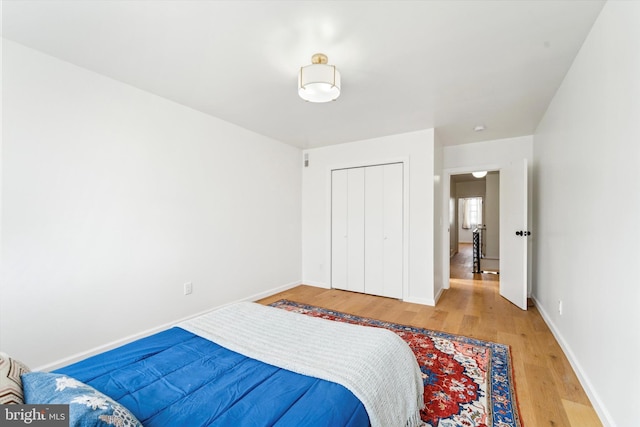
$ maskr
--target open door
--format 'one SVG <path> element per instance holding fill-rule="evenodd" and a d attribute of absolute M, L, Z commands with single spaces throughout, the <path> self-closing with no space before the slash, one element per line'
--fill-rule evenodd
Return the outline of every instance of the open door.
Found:
<path fill-rule="evenodd" d="M 500 170 L 500 216 L 501 220 L 500 241 L 500 294 L 505 298 L 523 310 L 527 310 L 528 268 L 528 237 L 530 233 L 528 226 L 528 168 L 527 159 L 520 161 L 515 161 Z"/>

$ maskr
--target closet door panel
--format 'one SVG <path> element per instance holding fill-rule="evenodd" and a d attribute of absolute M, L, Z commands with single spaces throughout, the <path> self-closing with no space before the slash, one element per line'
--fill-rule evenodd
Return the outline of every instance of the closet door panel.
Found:
<path fill-rule="evenodd" d="M 383 296 L 398 298 L 402 298 L 403 294 L 403 248 L 404 244 L 403 221 L 404 214 L 403 207 L 403 164 L 384 165 L 383 194 L 383 218 L 384 224 L 383 239 L 384 255 L 382 261 L 384 271 Z"/>
<path fill-rule="evenodd" d="M 333 170 L 331 176 L 331 184 L 332 188 L 331 207 L 331 286 L 337 289 L 348 290 L 348 237 L 348 222 L 347 218 L 348 210 L 348 181 L 347 170 Z"/>
<path fill-rule="evenodd" d="M 385 209 L 384 204 L 384 166 L 372 166 L 365 168 L 365 212 L 366 212 L 365 223 L 365 292 L 369 294 L 380 295 L 384 295 L 384 259 L 385 255 L 384 244 L 384 215 Z"/>
<path fill-rule="evenodd" d="M 347 237 L 347 259 L 348 269 L 347 273 L 348 291 L 365 292 L 365 196 L 364 192 L 365 186 L 365 179 L 364 168 L 347 169 L 348 179 L 348 200 Z"/>

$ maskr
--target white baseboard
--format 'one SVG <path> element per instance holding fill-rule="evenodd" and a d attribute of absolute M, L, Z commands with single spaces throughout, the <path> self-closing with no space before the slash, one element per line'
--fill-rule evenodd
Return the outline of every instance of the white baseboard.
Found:
<path fill-rule="evenodd" d="M 612 418 L 609 412 L 604 405 L 599 395 L 588 378 L 582 367 L 564 338 L 555 325 L 546 311 L 536 298 L 532 296 L 535 305 L 542 317 L 561 347 L 577 376 L 579 381 L 587 394 L 604 427 L 615 427 L 615 423 Z"/>
<path fill-rule="evenodd" d="M 306 281 L 302 281 L 302 284 L 316 287 L 326 289 L 331 289 L 331 286 L 328 284 L 321 282 L 312 281 L 304 280 Z"/>
<path fill-rule="evenodd" d="M 404 303 L 405 302 L 418 304 L 430 306 L 435 306 L 435 299 L 424 298 L 408 297 L 407 298 L 403 298 Z"/>
<path fill-rule="evenodd" d="M 301 284 L 300 280 L 295 282 L 292 282 L 288 284 L 275 288 L 244 298 L 234 302 L 247 301 L 256 301 L 261 299 L 292 288 L 300 285 Z"/>
<path fill-rule="evenodd" d="M 434 299 L 434 306 L 435 306 L 441 297 L 445 290 L 445 288 L 441 288 L 437 294 Z"/>
<path fill-rule="evenodd" d="M 414 297 L 403 298 L 402 301 L 412 303 L 431 306 L 435 306 L 435 303 L 442 293 L 443 291 L 442 289 L 436 298 L 437 299 L 419 298 L 412 298 Z M 302 284 L 316 287 L 326 289 L 331 289 L 331 286 L 327 284 L 322 282 L 308 281 L 303 281 Z"/>
<path fill-rule="evenodd" d="M 92 356 L 115 348 L 139 339 L 170 328 L 179 323 L 204 314 L 216 309 L 239 302 L 250 301 L 255 301 L 292 288 L 301 284 L 297 281 L 262 292 L 221 305 L 216 306 L 205 310 L 159 326 L 145 330 L 91 349 L 63 358 L 42 366 L 36 367 L 33 371 L 49 371 L 57 369 L 79 361 Z"/>

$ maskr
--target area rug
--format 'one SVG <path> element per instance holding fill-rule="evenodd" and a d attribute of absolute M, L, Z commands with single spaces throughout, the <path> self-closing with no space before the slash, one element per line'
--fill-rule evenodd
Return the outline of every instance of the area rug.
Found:
<path fill-rule="evenodd" d="M 513 372 L 509 346 L 441 332 L 371 319 L 286 300 L 280 300 L 271 304 L 271 306 L 316 317 L 366 326 L 386 328 L 396 333 L 406 341 L 415 354 L 422 373 L 425 390 L 425 407 L 421 412 L 422 419 L 427 426 L 436 427 L 521 427 L 513 381 Z"/>

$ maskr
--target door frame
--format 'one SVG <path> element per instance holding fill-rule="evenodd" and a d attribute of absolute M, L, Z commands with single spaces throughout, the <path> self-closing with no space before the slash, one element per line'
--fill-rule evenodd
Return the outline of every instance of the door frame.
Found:
<path fill-rule="evenodd" d="M 491 163 L 482 165 L 461 167 L 453 168 L 448 168 L 443 170 L 442 195 L 442 218 L 443 218 L 441 231 L 442 253 L 442 290 L 450 288 L 450 233 L 449 226 L 450 222 L 449 207 L 449 202 L 451 190 L 451 176 L 455 175 L 471 173 L 478 170 L 497 171 L 501 169 L 500 165 Z M 436 303 L 441 295 L 442 291 L 435 297 Z"/>
<path fill-rule="evenodd" d="M 482 170 L 493 171 L 500 171 L 505 165 L 498 163 L 488 163 L 482 164 L 442 169 L 442 210 L 441 215 L 442 219 L 441 236 L 442 247 L 440 248 L 442 255 L 442 285 L 441 289 L 435 297 L 436 304 L 444 289 L 450 289 L 450 279 L 449 224 L 450 220 L 449 215 L 449 204 L 451 175 L 470 173 L 474 171 Z M 527 239 L 528 248 L 527 255 L 528 259 L 527 296 L 531 297 L 531 288 L 533 272 L 532 248 L 535 237 L 535 231 L 532 236 Z M 532 159 L 528 158 L 527 162 L 528 166 L 528 192 L 527 209 L 528 223 L 532 225 L 532 213 L 533 209 L 532 198 L 532 176 L 533 170 L 532 163 Z M 500 226 L 502 233 L 503 223 L 501 219 Z"/>

